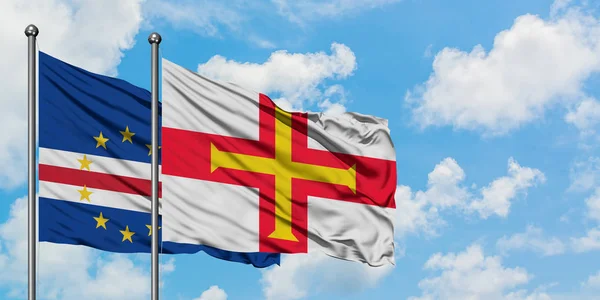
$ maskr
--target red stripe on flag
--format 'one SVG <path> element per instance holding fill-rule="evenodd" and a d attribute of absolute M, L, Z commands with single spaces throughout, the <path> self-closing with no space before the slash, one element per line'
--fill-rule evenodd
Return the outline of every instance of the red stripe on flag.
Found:
<path fill-rule="evenodd" d="M 332 185 L 328 185 L 317 182 L 312 182 L 310 195 L 319 197 L 335 199 L 342 199 L 342 201 L 359 203 L 390 208 L 396 208 L 394 196 L 397 182 L 396 165 L 395 161 L 374 158 L 340 153 L 322 150 L 308 148 L 308 123 L 307 114 L 303 113 L 293 114 L 292 125 L 293 129 L 292 136 L 294 146 L 292 150 L 292 160 L 296 162 L 338 168 L 347 168 L 355 164 L 356 166 L 356 195 L 350 193 L 346 190 L 332 189 Z"/>
<path fill-rule="evenodd" d="M 39 164 L 39 180 L 44 181 L 71 185 L 98 189 L 144 196 L 151 196 L 151 180 L 123 176 L 119 176 L 105 173 L 93 172 L 85 170 L 80 170 L 49 165 Z M 162 198 L 162 183 L 159 181 L 159 198 Z"/>
<path fill-rule="evenodd" d="M 169 151 L 163 151 L 162 174 L 174 176 L 255 187 L 266 187 L 263 179 L 269 175 L 221 168 L 210 174 L 210 147 L 211 143 L 222 151 L 272 158 L 272 151 L 268 151 L 268 146 L 259 147 L 259 142 L 198 132 L 162 127 L 164 149 L 168 146 Z M 311 188 L 305 192 L 313 196 L 335 199 L 342 201 L 358 203 L 390 208 L 395 208 L 394 193 L 396 186 L 396 163 L 392 161 L 331 152 L 300 147 L 295 140 L 292 155 L 294 161 L 310 164 L 342 168 L 348 168 L 356 163 L 356 195 L 346 187 L 316 182 L 311 182 Z M 299 133 L 294 132 L 294 139 L 299 140 L 295 138 Z"/>

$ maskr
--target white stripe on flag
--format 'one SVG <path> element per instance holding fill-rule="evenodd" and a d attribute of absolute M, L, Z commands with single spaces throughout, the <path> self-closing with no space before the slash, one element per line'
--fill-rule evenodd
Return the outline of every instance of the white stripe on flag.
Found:
<path fill-rule="evenodd" d="M 308 148 L 381 159 L 395 161 L 396 157 L 394 148 L 387 125 L 387 120 L 382 119 L 372 116 L 364 115 L 356 113 L 346 113 L 335 116 L 330 116 L 318 113 L 308 113 Z"/>
<path fill-rule="evenodd" d="M 108 207 L 148 213 L 150 213 L 150 208 L 151 202 L 150 197 L 110 191 L 86 187 L 86 190 L 93 193 L 89 196 L 90 202 L 86 200 L 80 200 L 82 194 L 77 190 L 82 190 L 84 186 L 79 186 L 43 181 L 39 181 L 39 197 L 49 198 L 59 200 Z M 162 211 L 161 207 L 159 205 L 159 211 Z"/>
<path fill-rule="evenodd" d="M 336 256 L 343 252 L 345 259 L 357 261 L 366 261 L 373 265 L 382 265 L 388 263 L 394 264 L 393 221 L 395 209 L 334 200 L 324 198 L 308 196 L 308 213 L 309 217 L 308 227 L 309 241 L 308 252 L 321 251 L 329 255 Z"/>
<path fill-rule="evenodd" d="M 93 162 L 90 165 L 90 171 L 109 174 L 119 176 L 123 176 L 151 180 L 151 165 L 148 163 L 113 158 L 100 156 L 88 155 L 86 153 L 86 159 Z M 79 153 L 39 147 L 39 163 L 41 164 L 80 170 L 81 165 L 78 160 L 83 159 L 84 153 Z M 161 166 L 159 166 L 159 173 L 161 170 Z"/>
<path fill-rule="evenodd" d="M 163 109 L 162 122 L 162 127 L 176 128 L 225 136 L 231 136 L 253 140 L 259 140 L 259 127 L 257 121 L 259 116 L 258 93 L 246 90 L 234 84 L 211 81 L 197 74 L 190 75 L 189 71 L 163 58 L 162 63 L 162 83 L 163 99 L 168 99 L 169 109 Z M 234 133 L 231 124 L 236 124 Z M 214 118 L 208 116 L 219 116 Z"/>
<path fill-rule="evenodd" d="M 172 176 L 164 176 L 163 181 L 163 196 L 175 199 L 186 199 L 190 207 L 181 210 L 181 206 L 166 204 L 163 208 L 163 240 L 181 243 L 206 245 L 229 251 L 246 252 L 259 252 L 259 198 L 257 189 L 247 187 Z"/>

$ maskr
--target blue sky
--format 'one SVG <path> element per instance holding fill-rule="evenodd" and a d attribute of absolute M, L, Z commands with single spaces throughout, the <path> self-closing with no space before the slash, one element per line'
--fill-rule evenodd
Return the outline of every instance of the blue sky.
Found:
<path fill-rule="evenodd" d="M 600 123 L 599 81 L 600 63 L 600 9 L 595 1 L 541 0 L 519 1 L 423 0 L 231 1 L 226 5 L 221 1 L 109 0 L 101 4 L 90 1 L 28 1 L 29 6 L 13 0 L 0 3 L 0 23 L 5 46 L 0 51 L 3 59 L 0 86 L 5 92 L 0 126 L 7 129 L 0 150 L 0 268 L 1 298 L 23 298 L 26 285 L 25 202 L 16 199 L 25 196 L 25 133 L 26 65 L 24 27 L 33 22 L 40 28 L 39 49 L 94 72 L 113 75 L 149 89 L 150 49 L 146 38 L 153 30 L 162 34 L 162 57 L 216 79 L 229 80 L 269 95 L 284 107 L 298 110 L 355 111 L 388 119 L 397 155 L 398 180 L 396 230 L 396 267 L 376 269 L 316 255 L 285 257 L 281 266 L 264 270 L 216 260 L 203 254 L 163 257 L 162 299 L 593 299 L 600 294 L 600 141 L 597 130 Z M 114 255 L 79 247 L 42 244 L 40 248 L 40 294 L 43 299 L 148 299 L 150 279 L 147 255 Z"/>

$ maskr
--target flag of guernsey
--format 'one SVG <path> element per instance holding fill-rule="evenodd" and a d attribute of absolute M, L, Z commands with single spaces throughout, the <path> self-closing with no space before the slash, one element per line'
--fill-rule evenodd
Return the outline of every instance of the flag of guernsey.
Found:
<path fill-rule="evenodd" d="M 375 266 L 394 263 L 393 220 L 395 205 L 396 172 L 395 153 L 386 120 L 356 113 L 346 113 L 339 116 L 329 116 L 317 113 L 290 113 L 279 108 L 265 95 L 247 90 L 234 84 L 217 82 L 163 59 L 162 64 L 163 115 L 162 142 L 162 175 L 164 204 L 162 212 L 163 240 L 186 244 L 202 244 L 230 251 L 300 253 L 319 251 L 341 259 L 359 261 Z"/>
<path fill-rule="evenodd" d="M 150 252 L 151 235 L 159 234 L 159 252 L 167 254 L 205 252 L 217 258 L 265 267 L 279 262 L 279 254 L 254 251 L 230 251 L 234 248 L 220 249 L 213 244 L 199 243 L 178 243 L 182 238 L 165 241 L 163 232 L 168 226 L 160 216 L 158 234 L 150 231 L 151 184 L 150 148 L 151 138 L 151 93 L 122 80 L 95 74 L 65 63 L 40 51 L 39 57 L 39 241 L 87 246 L 102 250 L 123 253 Z M 168 201 L 161 194 L 159 185 L 160 214 Z M 191 215 L 191 219 L 201 219 L 204 215 Z M 159 144 L 159 149 L 164 153 L 165 149 Z"/>

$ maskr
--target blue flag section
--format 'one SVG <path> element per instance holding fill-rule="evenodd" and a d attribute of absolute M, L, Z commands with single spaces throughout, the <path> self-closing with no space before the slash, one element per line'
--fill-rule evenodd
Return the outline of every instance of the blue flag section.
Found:
<path fill-rule="evenodd" d="M 87 246 L 106 251 L 122 253 L 149 253 L 151 244 L 150 215 L 150 196 L 151 92 L 119 79 L 98 75 L 68 64 L 39 51 L 39 240 L 47 242 Z M 166 254 L 194 253 L 202 251 L 218 259 L 250 264 L 260 268 L 280 263 L 280 255 L 276 253 L 243 253 L 226 251 L 202 245 L 181 244 L 170 242 L 160 242 L 159 252 Z M 159 216 L 159 241 L 162 241 L 162 224 Z M 161 199 L 162 205 L 168 205 L 168 199 Z"/>

